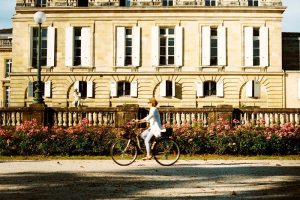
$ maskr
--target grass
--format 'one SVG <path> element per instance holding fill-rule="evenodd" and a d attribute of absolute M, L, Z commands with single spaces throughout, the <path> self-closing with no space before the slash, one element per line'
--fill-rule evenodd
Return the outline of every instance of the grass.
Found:
<path fill-rule="evenodd" d="M 180 159 L 185 160 L 300 160 L 300 155 L 277 156 L 267 156 L 263 155 L 259 156 L 240 156 L 228 155 L 202 154 L 200 155 L 192 155 L 194 156 L 186 155 L 181 155 Z M 109 160 L 112 158 L 109 156 L 0 156 L 0 160 Z"/>

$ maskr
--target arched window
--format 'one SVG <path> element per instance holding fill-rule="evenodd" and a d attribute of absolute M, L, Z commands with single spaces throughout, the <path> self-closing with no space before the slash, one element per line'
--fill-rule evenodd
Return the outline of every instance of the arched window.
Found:
<path fill-rule="evenodd" d="M 214 81 L 207 81 L 205 82 L 204 83 L 204 96 L 215 96 L 216 94 L 216 82 Z"/>

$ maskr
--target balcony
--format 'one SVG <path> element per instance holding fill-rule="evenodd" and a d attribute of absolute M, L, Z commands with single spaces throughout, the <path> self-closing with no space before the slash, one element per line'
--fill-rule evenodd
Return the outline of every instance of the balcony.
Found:
<path fill-rule="evenodd" d="M 113 7 L 120 6 L 129 7 L 138 7 L 163 6 L 163 0 L 105 0 L 87 0 L 83 1 L 73 0 L 16 0 L 16 7 L 102 7 L 115 6 Z M 173 7 L 182 6 L 186 7 L 193 6 L 193 7 L 198 6 L 205 6 L 205 0 L 173 0 Z M 248 0 L 219 0 L 216 6 L 248 6 Z M 259 0 L 259 6 L 266 7 L 278 7 L 282 6 L 282 0 Z M 214 6 L 208 6 L 211 7 L 216 7 Z"/>
<path fill-rule="evenodd" d="M 3 50 L 11 50 L 12 46 L 12 40 L 10 39 L 0 39 L 0 51 Z"/>

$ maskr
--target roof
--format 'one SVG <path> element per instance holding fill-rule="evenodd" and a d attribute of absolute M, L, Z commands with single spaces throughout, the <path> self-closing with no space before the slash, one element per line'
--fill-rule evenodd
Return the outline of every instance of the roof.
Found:
<path fill-rule="evenodd" d="M 0 29 L 0 34 L 12 34 L 12 30 L 14 29 L 10 28 L 8 29 Z"/>

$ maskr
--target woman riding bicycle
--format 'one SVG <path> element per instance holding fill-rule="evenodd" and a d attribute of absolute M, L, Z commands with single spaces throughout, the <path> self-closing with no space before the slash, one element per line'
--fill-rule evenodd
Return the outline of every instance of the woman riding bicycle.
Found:
<path fill-rule="evenodd" d="M 144 140 L 146 148 L 147 155 L 146 156 L 144 159 L 150 160 L 151 159 L 150 150 L 150 141 L 154 134 L 155 137 L 160 137 L 162 132 L 166 130 L 162 128 L 161 124 L 160 115 L 158 110 L 156 107 L 158 103 L 155 98 L 150 98 L 148 101 L 148 105 L 150 109 L 149 114 L 144 118 L 145 119 L 137 120 L 139 123 L 148 122 L 150 123 L 150 127 L 144 131 L 141 135 L 141 136 Z"/>

